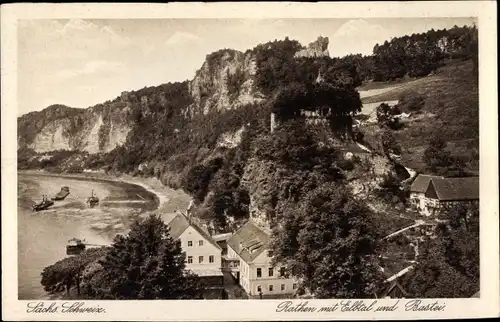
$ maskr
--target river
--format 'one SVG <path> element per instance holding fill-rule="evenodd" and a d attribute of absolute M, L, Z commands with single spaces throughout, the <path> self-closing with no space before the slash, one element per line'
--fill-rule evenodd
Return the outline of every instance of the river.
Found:
<path fill-rule="evenodd" d="M 109 245 L 116 234 L 127 233 L 131 223 L 137 218 L 146 216 L 148 211 L 156 209 L 158 205 L 158 199 L 156 195 L 137 185 L 119 182 L 101 181 L 27 174 L 18 174 L 18 281 L 19 299 L 47 299 L 48 295 L 44 291 L 40 281 L 43 268 L 57 261 L 66 257 L 65 247 L 69 239 L 74 237 L 86 240 L 88 244 Z M 64 201 L 57 201 L 48 211 L 32 212 L 32 205 L 41 200 L 43 193 L 50 197 L 56 194 L 62 186 L 69 186 L 70 194 Z M 100 204 L 92 209 L 85 204 L 85 199 L 90 196 L 92 190 L 100 199 Z"/>

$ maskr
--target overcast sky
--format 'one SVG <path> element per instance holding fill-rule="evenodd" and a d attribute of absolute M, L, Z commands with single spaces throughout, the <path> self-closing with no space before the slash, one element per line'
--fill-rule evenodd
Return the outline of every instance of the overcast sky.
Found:
<path fill-rule="evenodd" d="M 330 38 L 329 51 L 331 56 L 341 56 L 351 53 L 371 54 L 374 45 L 398 36 L 435 29 L 447 28 L 472 24 L 473 20 L 464 18 L 434 19 L 302 19 L 258 20 L 253 19 L 241 20 L 203 19 L 105 20 L 24 20 L 19 22 L 18 37 L 18 100 L 19 104 L 18 115 L 44 108 L 52 104 L 64 104 L 69 106 L 85 108 L 114 98 L 125 90 L 132 90 L 174 81 L 192 79 L 196 70 L 200 68 L 207 54 L 222 48 L 231 48 L 243 51 L 270 40 L 283 39 L 287 36 L 306 45 L 321 35 Z"/>

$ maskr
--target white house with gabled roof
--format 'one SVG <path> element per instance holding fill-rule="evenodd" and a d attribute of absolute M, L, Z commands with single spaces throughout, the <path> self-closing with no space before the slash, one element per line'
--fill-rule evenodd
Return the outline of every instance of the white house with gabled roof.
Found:
<path fill-rule="evenodd" d="M 208 233 L 183 214 L 179 213 L 167 224 L 170 228 L 170 237 L 180 240 L 182 249 L 186 255 L 186 268 L 201 276 L 223 276 L 221 269 L 222 261 L 221 263 L 222 250 L 220 246 L 214 241 Z"/>
<path fill-rule="evenodd" d="M 239 260 L 239 272 L 236 273 L 236 277 L 240 284 L 250 297 L 278 297 L 286 295 L 292 296 L 296 291 L 299 283 L 289 275 L 285 267 L 273 267 L 271 264 L 271 258 L 268 250 L 270 233 L 258 226 L 253 221 L 248 221 L 241 227 L 228 239 L 227 244 L 228 251 L 227 256 L 228 260 Z"/>

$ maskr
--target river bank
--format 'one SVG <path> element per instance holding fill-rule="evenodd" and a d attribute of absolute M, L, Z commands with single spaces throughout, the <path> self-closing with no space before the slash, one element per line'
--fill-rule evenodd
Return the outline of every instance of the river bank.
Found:
<path fill-rule="evenodd" d="M 160 214 L 167 224 L 175 215 L 175 210 L 185 210 L 192 199 L 188 194 L 179 189 L 172 189 L 162 184 L 159 179 L 153 178 L 135 177 L 125 174 L 118 174 L 114 175 L 94 172 L 70 174 L 64 173 L 54 173 L 41 170 L 21 170 L 17 173 L 20 174 L 42 176 L 81 180 L 92 180 L 111 183 L 124 183 L 139 186 L 156 196 L 158 205 L 155 210 L 141 214 L 141 218 L 153 212 Z"/>

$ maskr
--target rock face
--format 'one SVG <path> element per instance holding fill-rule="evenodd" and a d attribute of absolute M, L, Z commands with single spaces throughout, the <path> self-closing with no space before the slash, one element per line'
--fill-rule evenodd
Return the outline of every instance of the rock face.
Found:
<path fill-rule="evenodd" d="M 134 125 L 135 121 L 131 114 L 139 110 L 143 117 L 167 105 L 167 97 L 160 87 L 149 90 L 147 88 L 139 91 L 123 92 L 114 100 L 85 109 L 78 109 L 56 104 L 39 112 L 34 112 L 21 116 L 18 120 L 18 148 L 30 148 L 38 152 L 49 152 L 57 150 L 77 150 L 92 153 L 108 152 L 125 143 L 128 135 Z M 191 96 L 193 103 L 180 111 L 185 117 L 190 118 L 198 114 L 205 114 L 235 109 L 243 105 L 260 102 L 265 98 L 254 87 L 254 80 L 257 68 L 255 58 L 251 51 L 244 53 L 234 50 L 224 49 L 206 56 L 206 60 L 193 79 L 189 82 L 187 95 Z M 239 141 L 235 138 L 229 141 Z"/>
<path fill-rule="evenodd" d="M 233 148 L 239 145 L 241 141 L 242 134 L 245 129 L 245 127 L 244 126 L 240 128 L 240 129 L 233 133 L 226 133 L 222 134 L 217 143 L 217 147 L 232 148 Z"/>
<path fill-rule="evenodd" d="M 262 95 L 256 91 L 253 85 L 256 71 L 256 62 L 254 57 L 251 52 L 243 53 L 239 51 L 226 49 L 208 55 L 200 70 L 198 70 L 194 78 L 189 84 L 189 92 L 193 98 L 194 102 L 185 112 L 187 116 L 192 116 L 198 113 L 207 114 L 211 112 L 228 110 L 237 108 L 242 105 L 259 102 L 263 99 Z"/>
<path fill-rule="evenodd" d="M 136 91 L 123 92 L 114 100 L 85 109 L 78 109 L 60 105 L 51 106 L 39 112 L 34 112 L 21 116 L 18 120 L 18 148 L 30 148 L 38 152 L 49 152 L 57 150 L 77 150 L 92 153 L 108 152 L 124 144 L 136 121 L 134 117 L 146 116 L 150 113 L 156 113 L 167 105 L 168 96 L 161 90 L 162 84 L 156 88 L 147 88 Z M 214 113 L 235 109 L 248 104 L 259 103 L 266 99 L 254 85 L 257 69 L 255 53 L 250 49 L 244 53 L 236 50 L 224 49 L 207 55 L 205 61 L 192 80 L 188 82 L 187 93 L 177 93 L 191 97 L 193 103 L 180 108 L 181 114 L 187 118 L 191 118 L 196 115 Z M 319 57 L 328 55 L 328 38 L 320 37 L 305 49 L 298 52 L 295 57 Z M 221 144 L 233 146 L 238 140 L 238 133 L 235 138 L 221 138 Z"/>
<path fill-rule="evenodd" d="M 250 159 L 247 164 L 241 181 L 241 185 L 248 190 L 250 198 L 249 211 L 250 219 L 259 226 L 263 228 L 267 228 L 271 216 L 272 216 L 274 209 L 273 200 L 274 186 L 280 182 L 279 177 L 279 171 L 277 171 L 276 166 L 273 162 L 267 161 L 267 162 L 255 159 Z"/>
<path fill-rule="evenodd" d="M 250 219 L 255 223 L 263 228 L 268 228 L 269 222 L 274 215 L 277 200 L 284 197 L 276 195 L 286 190 L 287 184 L 286 176 L 282 176 L 282 171 L 277 165 L 270 161 L 264 161 L 255 159 L 251 159 L 247 162 L 241 182 L 242 187 L 248 191 L 250 199 L 249 209 Z M 386 175 L 390 173 L 395 174 L 394 164 L 387 157 L 370 153 L 353 153 L 349 152 L 351 160 L 354 156 L 357 160 L 354 170 L 344 172 L 347 178 L 346 186 L 352 191 L 354 198 L 365 201 L 372 210 L 379 211 L 383 211 L 393 207 L 385 201 L 375 197 L 375 193 L 384 177 Z"/>
<path fill-rule="evenodd" d="M 50 107 L 42 111 L 30 113 L 21 117 L 18 121 L 18 146 L 30 148 L 38 152 L 48 152 L 58 150 L 73 150 L 86 151 L 90 153 L 108 152 L 118 146 L 123 145 L 131 128 L 128 120 L 129 110 L 126 104 L 111 103 L 107 105 L 100 105 L 86 109 L 73 109 L 64 106 Z"/>
<path fill-rule="evenodd" d="M 329 56 L 328 47 L 329 41 L 328 37 L 324 37 L 320 36 L 317 40 L 309 44 L 307 48 L 302 50 L 298 51 L 295 55 L 296 58 L 305 57 L 320 57 Z"/>

